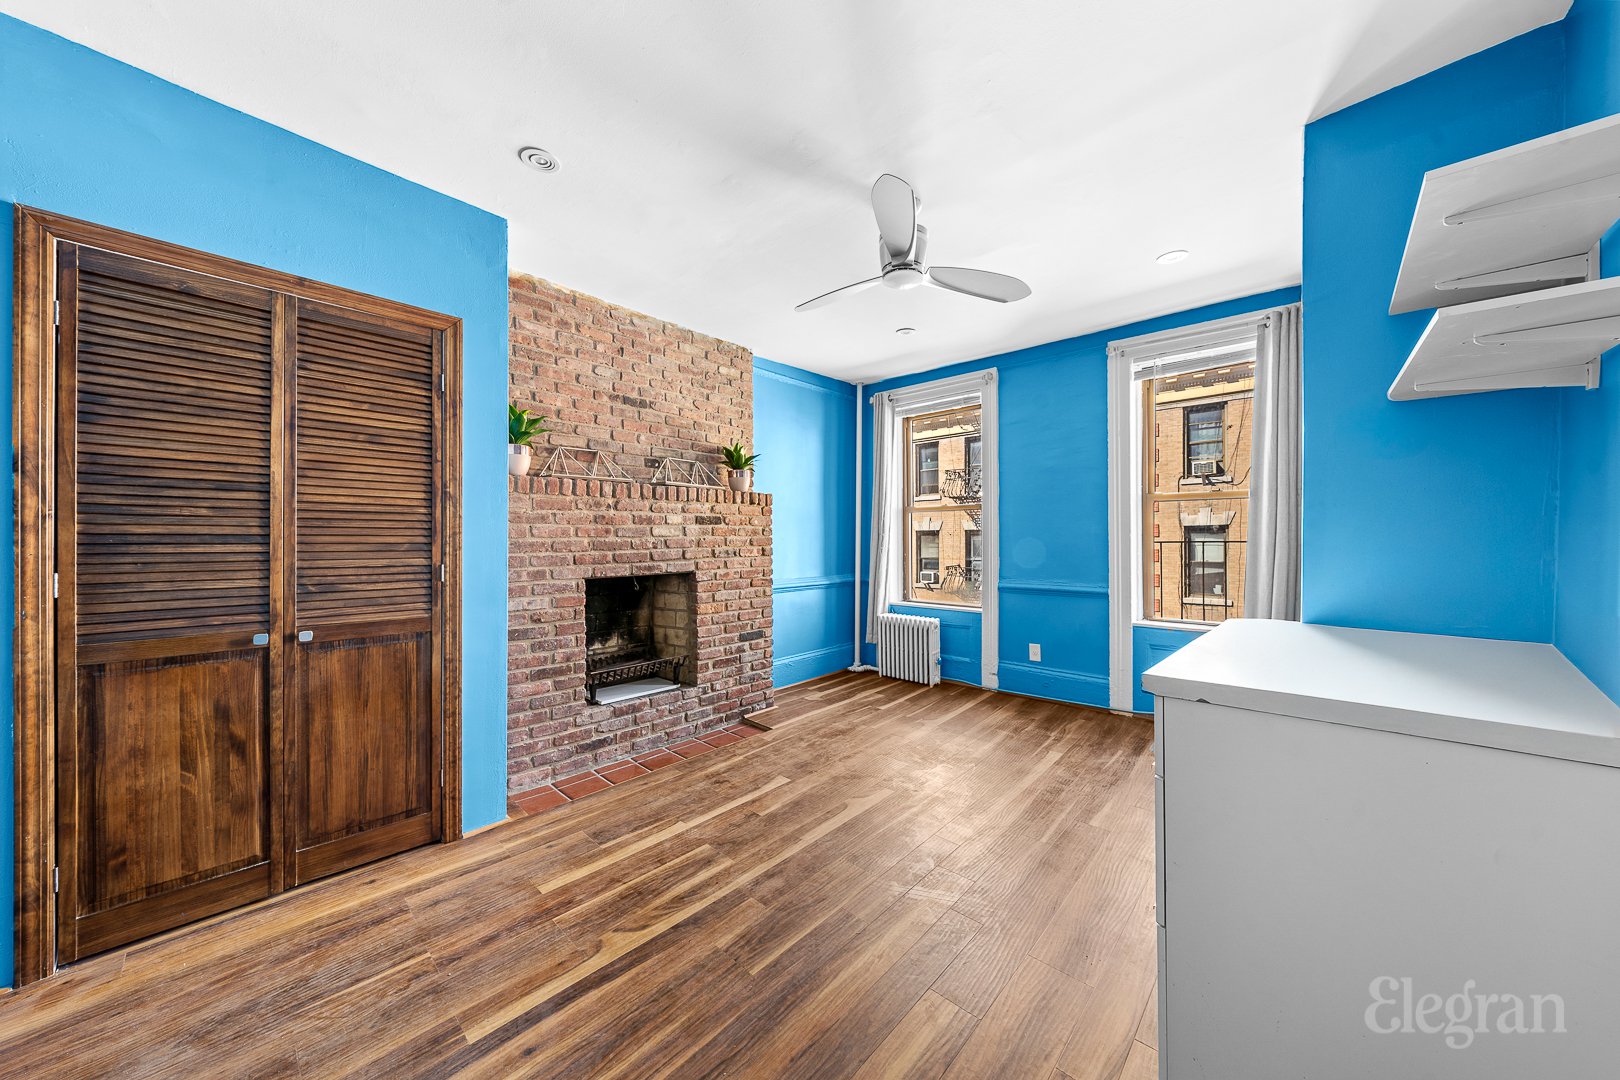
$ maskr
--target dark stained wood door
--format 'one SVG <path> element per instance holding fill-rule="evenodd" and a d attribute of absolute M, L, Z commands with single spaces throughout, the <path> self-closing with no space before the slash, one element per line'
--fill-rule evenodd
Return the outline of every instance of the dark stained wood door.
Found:
<path fill-rule="evenodd" d="M 62 320 L 57 399 L 57 622 L 58 958 L 65 962 L 268 895 L 275 886 L 273 846 L 280 825 L 271 796 L 278 730 L 272 665 L 279 596 L 272 568 L 280 557 L 273 463 L 279 447 L 275 297 L 271 292 L 89 248 L 64 245 L 58 250 Z"/>
<path fill-rule="evenodd" d="M 57 351 L 55 683 L 58 895 L 57 961 L 69 962 L 443 836 L 445 561 L 444 331 L 65 242 L 56 246 L 61 322 Z"/>
<path fill-rule="evenodd" d="M 441 714 L 442 503 L 435 478 L 441 475 L 441 338 L 432 332 L 313 302 L 298 301 L 294 381 L 293 554 L 286 568 L 291 605 L 289 667 L 294 881 L 302 882 L 428 842 L 440 834 L 442 768 L 435 731 Z"/>

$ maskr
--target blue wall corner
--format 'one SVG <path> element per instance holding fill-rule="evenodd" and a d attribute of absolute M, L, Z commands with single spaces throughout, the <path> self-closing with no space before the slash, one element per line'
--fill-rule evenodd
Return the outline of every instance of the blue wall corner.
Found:
<path fill-rule="evenodd" d="M 754 427 L 757 489 L 773 495 L 773 684 L 783 687 L 847 668 L 854 662 L 854 506 L 855 386 L 763 358 L 754 358 Z"/>
<path fill-rule="evenodd" d="M 1595 391 L 1561 390 L 1561 429 L 1557 542 L 1558 579 L 1553 643 L 1610 697 L 1620 703 L 1620 349 L 1605 356 L 1602 387 Z M 1565 32 L 1565 123 L 1572 127 L 1620 112 L 1620 3 L 1615 0 L 1576 0 L 1563 24 Z M 1605 278 L 1620 274 L 1619 226 L 1603 240 L 1600 260 Z"/>
<path fill-rule="evenodd" d="M 503 408 L 507 396 L 506 227 L 502 219 L 362 163 L 14 19 L 0 15 L 0 134 L 0 213 L 4 219 L 0 269 L 8 294 L 13 281 L 13 204 L 21 203 L 458 316 L 464 328 L 464 467 L 463 694 L 464 828 L 480 827 L 505 817 L 507 516 Z M 0 909 L 13 907 L 12 698 L 5 695 L 5 736 L 0 741 Z M 12 675 L 13 582 L 1 574 L 5 611 L 0 661 L 7 683 Z M 0 982 L 10 981 L 12 934 L 0 935 Z M 8 471 L 2 515 L 14 536 L 12 480 Z M 12 341 L 12 304 L 0 305 L 0 339 Z M 8 412 L 12 379 L 4 383 Z"/>
<path fill-rule="evenodd" d="M 1563 30 L 1555 24 L 1511 40 L 1307 125 L 1305 140 L 1303 614 L 1308 622 L 1545 642 L 1552 640 L 1559 392 L 1527 390 L 1393 404 L 1385 392 L 1430 318 L 1426 311 L 1391 317 L 1386 313 L 1424 171 L 1549 133 L 1562 126 Z"/>
<path fill-rule="evenodd" d="M 1289 288 L 1214 304 L 1087 335 L 883 381 L 867 388 L 867 395 L 991 367 L 999 370 L 1000 447 L 999 520 L 1001 538 L 997 683 L 1005 691 L 1101 707 L 1109 704 L 1107 352 L 1108 342 L 1297 302 L 1300 290 Z M 942 618 L 942 667 L 945 678 L 976 685 L 981 684 L 982 630 L 979 612 L 933 608 L 895 608 Z M 864 520 L 870 521 L 871 448 L 869 423 L 864 425 L 862 450 Z M 1197 635 L 1168 629 L 1155 641 L 1181 644 Z M 1145 651 L 1135 648 L 1133 683 L 1139 689 Z M 1042 662 L 1027 661 L 1029 643 L 1041 644 Z M 869 552 L 861 552 L 864 599 Z M 867 663 L 876 662 L 873 646 L 863 646 Z"/>

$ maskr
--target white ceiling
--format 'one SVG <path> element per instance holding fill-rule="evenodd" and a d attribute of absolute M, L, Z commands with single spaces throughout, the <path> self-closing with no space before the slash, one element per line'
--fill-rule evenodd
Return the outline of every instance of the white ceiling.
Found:
<path fill-rule="evenodd" d="M 653 4 L 628 0 L 121 0 L 0 0 L 0 9 L 368 162 L 509 218 L 512 267 L 744 345 L 769 358 L 852 380 L 925 369 L 1299 282 L 1302 123 L 1563 15 L 1571 0 L 1000 0 L 821 0 L 791 5 L 761 0 Z M 1006 306 L 931 290 L 872 290 L 826 309 L 796 315 L 793 304 L 876 272 L 876 233 L 866 193 L 883 170 L 911 180 L 921 196 L 932 261 L 1020 275 L 1035 295 Z M 555 152 L 561 169 L 541 175 L 515 160 L 525 143 Z M 1168 248 L 1189 248 L 1192 258 L 1171 267 L 1153 261 Z"/>

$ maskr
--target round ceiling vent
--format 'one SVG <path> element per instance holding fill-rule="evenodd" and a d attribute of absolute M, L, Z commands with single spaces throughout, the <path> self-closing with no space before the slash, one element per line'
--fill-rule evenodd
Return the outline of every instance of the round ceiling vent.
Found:
<path fill-rule="evenodd" d="M 518 155 L 519 159 L 526 164 L 538 170 L 548 172 L 555 171 L 558 167 L 557 159 L 550 152 L 537 147 L 529 146 L 519 150 Z"/>

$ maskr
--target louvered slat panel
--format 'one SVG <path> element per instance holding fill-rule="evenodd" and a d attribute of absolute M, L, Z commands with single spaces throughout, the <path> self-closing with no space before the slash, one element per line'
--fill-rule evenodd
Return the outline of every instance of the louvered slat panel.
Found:
<path fill-rule="evenodd" d="M 299 305 L 297 359 L 296 529 L 297 533 L 296 601 L 299 626 L 420 618 L 431 616 L 434 584 L 434 347 L 432 335 L 343 317 L 317 305 Z"/>
<path fill-rule="evenodd" d="M 197 633 L 264 631 L 269 621 L 272 296 L 267 292 L 103 252 L 84 250 L 80 256 L 77 286 L 76 432 L 77 474 L 76 600 L 78 643 L 88 645 Z"/>

